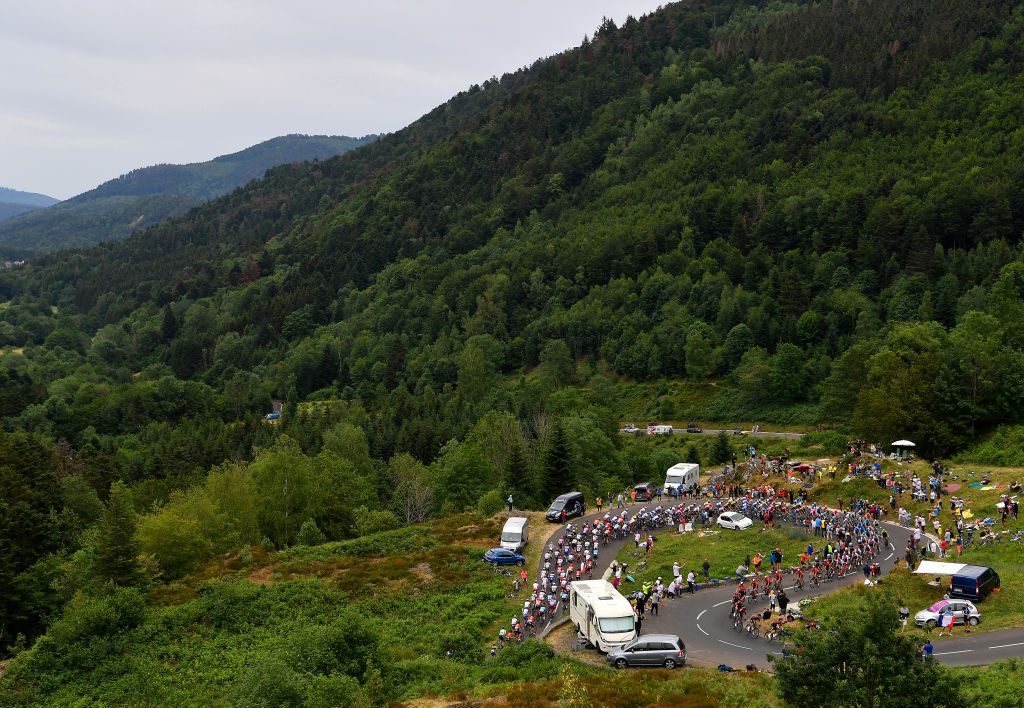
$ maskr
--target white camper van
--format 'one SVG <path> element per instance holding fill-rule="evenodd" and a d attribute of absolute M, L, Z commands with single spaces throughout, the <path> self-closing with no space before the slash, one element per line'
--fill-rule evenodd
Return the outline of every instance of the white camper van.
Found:
<path fill-rule="evenodd" d="M 672 494 L 673 489 L 680 488 L 685 489 L 694 484 L 700 485 L 700 468 L 698 464 L 694 463 L 679 463 L 669 468 L 666 473 L 666 477 L 663 489 L 666 494 Z"/>
<path fill-rule="evenodd" d="M 647 429 L 648 435 L 673 435 L 673 427 L 670 425 L 659 425 L 649 424 Z"/>
<path fill-rule="evenodd" d="M 604 580 L 571 582 L 570 587 L 570 619 L 584 637 L 600 651 L 606 653 L 634 639 L 636 635 L 633 610 L 629 601 L 618 592 L 611 583 Z"/>
<path fill-rule="evenodd" d="M 518 552 L 524 548 L 528 541 L 528 519 L 525 517 L 509 517 L 503 528 L 500 539 L 500 547 Z"/>

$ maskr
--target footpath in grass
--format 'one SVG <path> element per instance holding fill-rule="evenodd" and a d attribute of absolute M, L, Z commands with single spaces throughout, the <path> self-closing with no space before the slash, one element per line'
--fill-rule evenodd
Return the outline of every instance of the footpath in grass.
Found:
<path fill-rule="evenodd" d="M 783 550 L 783 569 L 797 563 L 801 552 L 806 548 L 808 535 L 794 526 L 777 525 L 775 529 L 760 531 L 756 522 L 752 528 L 743 531 L 723 530 L 713 526 L 709 531 L 698 530 L 682 534 L 666 529 L 654 532 L 656 540 L 652 553 L 648 558 L 648 569 L 642 572 L 634 571 L 641 559 L 635 555 L 637 550 L 633 542 L 627 543 L 617 556 L 619 563 L 627 563 L 628 572 L 636 581 L 636 588 L 645 580 L 653 580 L 660 576 L 667 583 L 671 581 L 673 562 L 679 562 L 682 576 L 693 570 L 700 580 L 704 558 L 709 560 L 711 577 L 723 578 L 735 575 L 736 567 L 749 555 L 752 559 L 759 551 L 765 559 L 760 568 L 764 572 L 768 567 L 768 555 L 775 547 Z M 622 587 L 628 592 L 633 586 L 627 580 Z"/>

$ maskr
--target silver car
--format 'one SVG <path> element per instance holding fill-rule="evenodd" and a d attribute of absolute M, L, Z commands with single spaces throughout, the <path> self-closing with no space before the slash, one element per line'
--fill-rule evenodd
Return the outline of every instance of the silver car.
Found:
<path fill-rule="evenodd" d="M 608 662 L 618 669 L 635 666 L 662 666 L 670 669 L 685 665 L 686 653 L 684 642 L 676 635 L 662 634 L 641 635 L 641 636 L 617 649 L 610 651 L 607 656 Z"/>
<path fill-rule="evenodd" d="M 915 625 L 931 629 L 939 624 L 942 613 L 948 608 L 954 612 L 954 624 L 959 625 L 964 624 L 964 609 L 967 608 L 967 622 L 972 626 L 979 625 L 981 618 L 980 612 L 972 602 L 966 600 L 952 599 L 942 599 L 927 609 L 917 612 L 915 616 Z"/>

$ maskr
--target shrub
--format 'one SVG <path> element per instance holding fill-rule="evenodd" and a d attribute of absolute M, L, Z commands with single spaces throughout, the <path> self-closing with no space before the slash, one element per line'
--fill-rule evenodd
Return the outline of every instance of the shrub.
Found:
<path fill-rule="evenodd" d="M 359 507 L 354 511 L 356 532 L 360 536 L 364 536 L 395 529 L 399 527 L 399 522 L 395 514 L 387 510 L 377 511 L 371 510 L 366 507 Z"/>
<path fill-rule="evenodd" d="M 298 707 L 305 705 L 299 678 L 280 658 L 270 656 L 257 664 L 237 683 L 234 699 L 235 705 L 251 708 L 285 708 L 293 706 Z"/>
<path fill-rule="evenodd" d="M 326 536 L 319 528 L 314 520 L 310 518 L 305 521 L 300 528 L 296 540 L 297 545 L 306 546 L 316 546 L 326 542 Z"/>
<path fill-rule="evenodd" d="M 146 597 L 138 589 L 110 587 L 102 596 L 94 597 L 79 593 L 74 596 L 65 609 L 63 616 L 50 628 L 49 637 L 57 648 L 63 647 L 79 642 L 88 642 L 96 638 L 107 638 L 138 626 L 144 621 L 147 611 Z"/>
<path fill-rule="evenodd" d="M 478 512 L 483 516 L 488 518 L 495 515 L 503 509 L 505 505 L 505 501 L 499 491 L 495 490 L 491 490 L 484 494 L 479 500 L 477 506 Z"/>
<path fill-rule="evenodd" d="M 369 658 L 376 652 L 378 640 L 376 633 L 363 618 L 351 612 L 344 612 L 326 625 L 306 626 L 292 633 L 287 640 L 288 652 L 292 659 L 291 664 L 305 672 L 326 675 L 339 673 L 355 677 L 362 676 L 366 670 Z"/>

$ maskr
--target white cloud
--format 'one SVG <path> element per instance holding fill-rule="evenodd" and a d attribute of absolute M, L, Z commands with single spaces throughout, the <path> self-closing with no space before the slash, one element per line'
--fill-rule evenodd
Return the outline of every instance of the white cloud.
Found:
<path fill-rule="evenodd" d="M 6 4 L 0 11 L 0 145 L 0 185 L 68 197 L 136 167 L 157 163 L 206 160 L 288 132 L 362 135 L 397 130 L 470 85 L 515 69 L 579 43 L 607 15 L 621 21 L 628 14 L 640 15 L 655 9 L 655 0 L 585 0 L 498 2 L 451 0 L 381 0 L 374 2 L 315 0 L 157 0 L 132 4 L 123 0 L 38 0 Z"/>

